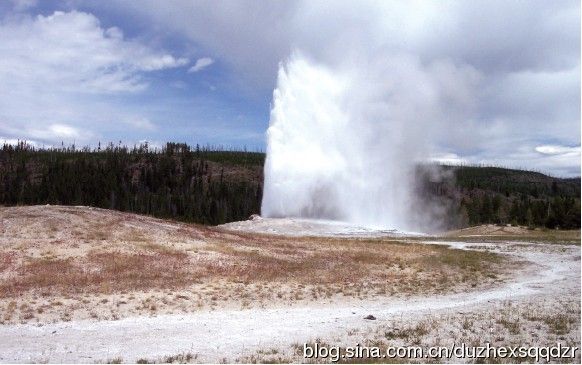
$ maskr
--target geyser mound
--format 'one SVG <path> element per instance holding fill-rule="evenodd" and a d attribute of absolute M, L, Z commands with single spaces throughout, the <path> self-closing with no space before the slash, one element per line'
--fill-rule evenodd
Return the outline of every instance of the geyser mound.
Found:
<path fill-rule="evenodd" d="M 315 63 L 296 53 L 286 64 L 280 66 L 277 87 L 274 92 L 269 127 L 267 133 L 267 156 L 265 166 L 265 181 L 261 215 L 268 217 L 291 217 L 334 220 L 363 226 L 406 231 L 423 229 L 431 218 L 418 208 L 414 191 L 414 170 L 416 163 L 426 156 L 427 139 L 431 132 L 431 123 L 438 112 L 438 89 L 433 72 L 424 69 L 414 58 L 400 56 L 357 66 L 338 65 L 331 67 Z"/>

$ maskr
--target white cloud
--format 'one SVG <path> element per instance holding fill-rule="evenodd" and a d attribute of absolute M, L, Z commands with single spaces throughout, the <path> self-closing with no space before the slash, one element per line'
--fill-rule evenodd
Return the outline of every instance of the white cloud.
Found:
<path fill-rule="evenodd" d="M 186 58 L 176 58 L 171 55 L 155 51 L 137 42 L 124 39 L 121 30 L 115 28 L 103 29 L 95 16 L 87 13 L 73 11 L 68 13 L 58 12 L 48 16 L 40 15 L 34 18 L 15 18 L 0 25 L 0 36 L 3 40 L 0 44 L 0 82 L 11 87 L 27 86 L 33 83 L 35 87 L 46 89 L 87 93 L 110 93 L 139 91 L 147 87 L 147 82 L 142 79 L 142 73 L 183 66 L 189 62 Z"/>
<path fill-rule="evenodd" d="M 67 124 L 61 123 L 55 123 L 44 127 L 31 127 L 24 129 L 24 134 L 34 139 L 41 141 L 50 141 L 70 143 L 76 142 L 80 140 L 86 139 L 93 134 L 89 131 L 82 131 L 77 128 Z"/>
<path fill-rule="evenodd" d="M 213 64 L 214 60 L 213 59 L 208 57 L 203 57 L 205 58 L 199 58 L 196 62 L 188 71 L 189 73 L 193 73 L 198 72 Z"/>
<path fill-rule="evenodd" d="M 141 117 L 143 118 L 133 118 L 127 121 L 126 123 L 138 129 L 143 130 L 152 131 L 156 129 L 156 128 L 155 124 L 150 121 L 149 119 L 145 118 Z"/>
<path fill-rule="evenodd" d="M 8 141 L 25 140 L 34 145 L 49 144 L 47 145 L 64 143 L 69 144 L 91 139 L 95 136 L 90 130 L 83 130 L 65 123 L 53 123 L 46 125 L 20 125 L 15 127 L 13 126 L 0 126 L 0 132 L 16 136 L 17 137 L 2 137 L 1 140 Z"/>
<path fill-rule="evenodd" d="M 48 131 L 55 137 L 60 138 L 58 137 L 70 139 L 71 138 L 78 138 L 80 135 L 79 131 L 75 128 L 71 126 L 63 124 L 54 124 L 50 126 L 49 127 Z"/>
<path fill-rule="evenodd" d="M 45 143 L 91 143 L 103 129 L 116 130 L 118 121 L 131 120 L 126 123 L 142 130 L 152 130 L 156 127 L 139 112 L 117 101 L 120 96 L 136 94 L 149 88 L 148 74 L 155 71 L 184 66 L 189 62 L 187 58 L 174 56 L 152 48 L 138 41 L 125 39 L 122 30 L 116 27 L 103 28 L 96 16 L 83 12 L 71 11 L 33 17 L 22 15 L 5 18 L 0 24 L 0 80 L 0 121 L 0 133 L 8 134 L 7 138 L 33 138 Z M 116 95 L 115 99 L 105 100 L 109 95 Z"/>
<path fill-rule="evenodd" d="M 535 147 L 535 151 L 541 154 L 546 155 L 558 155 L 573 154 L 580 155 L 581 151 L 581 146 L 574 147 L 555 145 L 542 145 Z"/>
<path fill-rule="evenodd" d="M 439 153 L 432 155 L 429 159 L 429 161 L 441 164 L 450 165 L 458 165 L 467 164 L 468 162 L 466 159 L 461 157 L 455 153 Z"/>
<path fill-rule="evenodd" d="M 132 15 L 142 16 L 158 25 L 179 33 L 217 54 L 225 61 L 255 80 L 252 86 L 273 86 L 278 63 L 287 58 L 291 48 L 300 48 L 320 61 L 332 62 L 343 59 L 340 55 L 370 50 L 389 49 L 415 54 L 425 59 L 451 59 L 464 61 L 480 69 L 508 72 L 524 69 L 540 70 L 568 68 L 579 63 L 579 48 L 572 46 L 580 43 L 580 6 L 578 1 L 547 2 L 493 1 L 489 0 L 428 2 L 424 1 L 313 1 L 305 0 L 259 4 L 253 1 L 240 1 L 235 4 L 211 1 L 176 0 L 168 4 L 152 0 L 133 2 L 114 0 L 106 6 L 114 5 Z"/>
<path fill-rule="evenodd" d="M 189 63 L 189 60 L 186 58 L 179 58 L 177 59 L 170 55 L 167 54 L 160 57 L 158 56 L 151 56 L 145 59 L 140 62 L 141 69 L 145 71 L 152 71 L 161 70 L 167 68 L 173 68 L 183 66 Z"/>

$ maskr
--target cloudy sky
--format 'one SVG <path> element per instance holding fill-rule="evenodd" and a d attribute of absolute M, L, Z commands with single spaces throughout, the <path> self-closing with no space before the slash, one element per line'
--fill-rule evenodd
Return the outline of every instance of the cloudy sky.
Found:
<path fill-rule="evenodd" d="M 374 58 L 397 57 L 431 68 L 438 67 L 441 89 L 448 90 L 447 70 L 461 70 L 466 81 L 460 90 L 458 84 L 450 82 L 454 102 L 443 96 L 441 108 L 464 120 L 451 123 L 436 121 L 443 136 L 431 151 L 432 159 L 449 162 L 483 163 L 535 169 L 563 177 L 580 175 L 580 3 L 576 1 L 398 1 L 394 2 L 302 1 L 269 2 L 247 1 L 48 1 L 22 0 L 0 2 L 0 141 L 28 140 L 41 146 L 74 143 L 84 145 L 113 141 L 131 144 L 146 140 L 153 144 L 174 141 L 265 149 L 265 136 L 278 66 L 298 50 L 320 64 L 333 66 L 349 60 L 356 67 L 367 67 Z M 460 102 L 464 113 L 455 112 Z"/>

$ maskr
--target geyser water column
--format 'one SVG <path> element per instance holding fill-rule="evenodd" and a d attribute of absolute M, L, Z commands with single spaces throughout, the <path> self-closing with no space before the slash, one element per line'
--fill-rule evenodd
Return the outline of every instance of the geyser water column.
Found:
<path fill-rule="evenodd" d="M 299 55 L 294 55 L 287 64 L 280 67 L 277 87 L 274 92 L 270 123 L 267 133 L 267 156 L 265 166 L 265 182 L 262 206 L 262 215 L 268 217 L 299 217 L 337 220 L 362 225 L 386 228 L 407 229 L 407 218 L 411 201 L 410 186 L 410 156 L 403 156 L 402 132 L 399 125 L 393 125 L 386 119 L 387 105 L 379 99 L 375 82 L 355 73 L 335 71 L 313 63 Z"/>
<path fill-rule="evenodd" d="M 366 60 L 327 66 L 310 61 L 299 53 L 295 53 L 286 64 L 280 65 L 277 87 L 274 91 L 269 127 L 267 133 L 267 150 L 262 215 L 266 217 L 297 217 L 336 220 L 364 226 L 405 230 L 420 230 L 428 219 L 419 219 L 428 208 L 418 206 L 415 201 L 413 172 L 416 163 L 425 157 L 426 147 L 442 116 L 443 88 L 451 89 L 464 79 L 463 72 L 458 73 L 453 65 L 445 64 L 423 66 L 416 58 L 408 56 L 370 57 Z"/>
<path fill-rule="evenodd" d="M 278 87 L 275 91 L 267 143 L 267 158 L 265 170 L 265 190 L 262 208 L 262 215 L 272 217 L 302 217 L 347 220 L 349 216 L 347 206 L 354 203 L 352 198 L 347 202 L 344 190 L 347 184 L 353 185 L 359 178 L 351 169 L 350 151 L 358 151 L 353 145 L 356 141 L 347 134 L 349 120 L 344 109 L 347 84 L 347 80 L 333 75 L 326 69 L 310 64 L 305 59 L 295 59 L 279 71 Z"/>

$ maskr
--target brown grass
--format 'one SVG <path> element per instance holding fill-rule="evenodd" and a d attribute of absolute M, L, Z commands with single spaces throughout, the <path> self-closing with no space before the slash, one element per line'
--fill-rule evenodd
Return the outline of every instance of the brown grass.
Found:
<path fill-rule="evenodd" d="M 4 272 L 10 268 L 15 264 L 16 260 L 16 253 L 14 252 L 0 252 L 0 273 Z"/>
<path fill-rule="evenodd" d="M 14 296 L 21 292 L 32 290 L 47 291 L 54 293 L 74 293 L 93 292 L 106 293 L 127 290 L 139 290 L 154 287 L 162 288 L 182 286 L 190 282 L 190 274 L 188 270 L 188 256 L 183 253 L 131 254 L 116 252 L 108 253 L 91 253 L 82 259 L 57 259 L 53 260 L 39 259 L 34 259 L 17 269 L 18 276 L 0 285 L 0 297 Z"/>
<path fill-rule="evenodd" d="M 365 292 L 381 295 L 393 292 L 438 292 L 446 290 L 448 286 L 462 282 L 485 282 L 500 275 L 501 257 L 491 253 L 448 249 L 443 246 L 367 240 L 299 239 L 293 240 L 281 239 L 262 242 L 257 240 L 242 242 L 218 241 L 209 246 L 210 255 L 201 255 L 194 252 L 175 250 L 158 244 L 146 243 L 136 253 L 91 251 L 87 256 L 61 259 L 50 256 L 42 258 L 27 258 L 21 266 L 16 265 L 16 275 L 9 280 L 0 281 L 0 297 L 11 297 L 23 292 L 34 290 L 53 293 L 83 293 L 92 292 L 105 293 L 162 288 L 181 288 L 194 283 L 220 280 L 235 283 L 281 283 L 314 286 L 311 293 L 295 293 L 296 298 L 300 299 L 307 295 L 314 298 L 327 297 L 337 294 L 360 296 Z M 6 254 L 2 257 L 3 267 L 14 266 L 15 258 Z"/>
<path fill-rule="evenodd" d="M 42 297 L 63 294 L 86 293 L 113 293 L 155 289 L 177 289 L 195 285 L 211 288 L 207 298 L 200 296 L 200 300 L 216 297 L 217 301 L 231 296 L 242 303 L 261 299 L 277 298 L 286 301 L 327 298 L 337 295 L 351 296 L 438 293 L 493 283 L 503 276 L 506 262 L 499 256 L 491 253 L 450 249 L 444 246 L 402 242 L 395 239 L 294 238 L 246 233 L 227 233 L 214 228 L 182 224 L 129 214 L 88 208 L 36 206 L 0 209 L 6 228 L 1 238 L 7 243 L 0 251 L 0 298 L 14 297 L 27 292 L 39 292 Z M 254 293 L 246 287 L 238 291 L 241 284 L 255 284 Z M 48 222 L 60 222 L 57 231 Z M 58 240 L 46 238 L 54 233 L 59 236 Z M 27 216 L 29 210 L 43 214 Z"/>
<path fill-rule="evenodd" d="M 340 287 L 339 292 L 345 292 L 345 286 L 353 285 L 356 292 L 363 283 L 377 288 L 377 294 L 396 291 L 406 292 L 431 291 L 442 291 L 452 284 L 460 282 L 470 282 L 476 285 L 482 282 L 490 282 L 502 275 L 503 260 L 501 256 L 492 253 L 449 249 L 445 246 L 408 243 L 394 241 L 345 239 L 253 237 L 249 238 L 238 235 L 237 242 L 217 242 L 215 248 L 224 259 L 205 264 L 208 276 L 219 277 L 239 282 L 277 281 L 293 282 L 306 285 L 335 285 Z"/>

